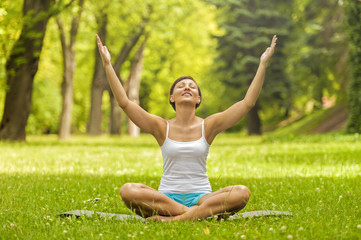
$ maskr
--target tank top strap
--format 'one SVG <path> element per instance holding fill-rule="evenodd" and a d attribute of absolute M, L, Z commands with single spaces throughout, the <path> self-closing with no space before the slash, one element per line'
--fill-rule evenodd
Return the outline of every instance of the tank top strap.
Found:
<path fill-rule="evenodd" d="M 166 135 L 166 140 L 168 138 L 169 130 L 169 122 L 167 120 L 167 124 Z"/>
<path fill-rule="evenodd" d="M 202 120 L 202 137 L 205 137 L 204 132 L 204 120 Z"/>

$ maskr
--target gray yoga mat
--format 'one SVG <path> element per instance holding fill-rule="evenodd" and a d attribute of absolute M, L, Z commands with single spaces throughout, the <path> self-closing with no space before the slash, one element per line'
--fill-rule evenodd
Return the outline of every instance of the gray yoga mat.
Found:
<path fill-rule="evenodd" d="M 144 221 L 144 218 L 141 217 L 137 215 L 123 214 L 119 214 L 102 212 L 98 212 L 87 210 L 72 210 L 74 211 L 70 211 L 59 214 L 58 216 L 63 217 L 70 217 L 72 216 L 79 217 L 83 216 L 92 217 L 95 215 L 96 215 L 103 218 L 113 218 L 116 220 L 124 221 L 125 220 L 130 220 L 132 219 Z"/>
<path fill-rule="evenodd" d="M 110 213 L 90 211 L 88 210 L 72 210 L 74 211 L 70 211 L 59 214 L 58 216 L 63 217 L 69 217 L 73 216 L 78 217 L 84 216 L 91 217 L 95 215 L 96 215 L 103 218 L 112 218 L 119 221 L 134 220 L 145 221 L 145 219 L 137 215 L 121 214 Z M 233 215 L 229 216 L 229 214 L 218 214 L 210 218 L 230 220 L 234 220 L 244 218 L 250 218 L 268 216 L 293 216 L 291 212 L 282 211 L 266 210 L 259 210 L 261 211 L 256 211 L 237 213 Z"/>
<path fill-rule="evenodd" d="M 249 218 L 267 216 L 288 216 L 293 217 L 293 214 L 290 212 L 284 211 L 266 210 L 261 210 L 257 211 L 253 211 L 240 213 L 237 213 L 229 217 L 231 219 Z"/>

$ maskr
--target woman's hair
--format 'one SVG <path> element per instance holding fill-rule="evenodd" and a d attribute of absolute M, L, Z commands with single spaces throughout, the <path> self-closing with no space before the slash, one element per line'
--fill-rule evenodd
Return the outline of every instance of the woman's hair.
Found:
<path fill-rule="evenodd" d="M 172 95 L 174 90 L 175 85 L 179 82 L 185 79 L 189 79 L 195 82 L 196 85 L 198 89 L 198 93 L 201 98 L 199 103 L 196 104 L 195 108 L 198 108 L 200 104 L 202 99 L 201 92 L 201 91 L 196 81 L 190 76 L 183 76 L 179 77 L 179 78 L 175 80 L 170 89 L 170 95 Z M 175 103 L 170 101 L 169 99 L 169 101 L 172 106 L 174 110 L 176 110 Z"/>

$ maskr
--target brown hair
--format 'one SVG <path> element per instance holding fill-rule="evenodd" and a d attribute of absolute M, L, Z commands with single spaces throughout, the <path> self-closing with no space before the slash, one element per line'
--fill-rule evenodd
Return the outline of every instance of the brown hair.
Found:
<path fill-rule="evenodd" d="M 202 96 L 201 95 L 201 91 L 196 81 L 190 76 L 183 76 L 179 77 L 179 78 L 175 80 L 170 89 L 170 95 L 172 95 L 174 90 L 175 85 L 181 81 L 185 79 L 189 79 L 195 82 L 196 85 L 198 89 L 198 93 L 201 98 L 199 103 L 196 104 L 195 108 L 198 108 L 201 103 Z M 170 101 L 169 99 L 169 101 L 172 106 L 174 110 L 176 110 L 175 103 Z"/>

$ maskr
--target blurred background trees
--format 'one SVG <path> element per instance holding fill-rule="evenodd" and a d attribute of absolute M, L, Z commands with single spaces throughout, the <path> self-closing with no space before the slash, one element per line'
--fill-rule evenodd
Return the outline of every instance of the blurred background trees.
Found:
<path fill-rule="evenodd" d="M 350 111 L 349 116 L 349 121 L 347 127 L 347 131 L 350 133 L 361 133 L 361 46 L 361 1 L 356 1 L 346 0 L 345 3 L 345 10 L 347 19 L 346 24 L 349 42 L 350 54 L 350 64 L 351 74 L 349 86 L 349 92 L 348 96 L 349 100 L 349 107 Z"/>
<path fill-rule="evenodd" d="M 23 3 L 22 14 L 23 20 L 19 38 L 15 40 L 14 45 L 11 50 L 5 66 L 7 80 L 6 84 L 7 88 L 5 100 L 4 110 L 0 127 L 0 139 L 19 140 L 25 140 L 26 134 L 25 129 L 31 108 L 33 85 L 35 75 L 38 70 L 39 60 L 43 45 L 43 41 L 49 18 L 61 11 L 63 7 L 61 2 L 56 6 L 54 1 L 48 0 L 43 1 L 37 0 L 28 0 Z M 6 11 L 4 8 L 3 15 Z"/>
<path fill-rule="evenodd" d="M 290 84 L 285 71 L 286 56 L 283 52 L 289 34 L 291 19 L 280 11 L 280 5 L 285 4 L 279 1 L 229 0 L 218 4 L 223 20 L 219 26 L 224 29 L 226 33 L 218 37 L 218 54 L 217 58 L 218 62 L 218 67 L 216 71 L 219 75 L 219 79 L 224 85 L 226 89 L 223 94 L 222 99 L 231 104 L 242 99 L 246 92 L 257 70 L 259 63 L 259 59 L 266 47 L 269 47 L 271 36 L 276 34 L 280 40 L 270 65 L 267 71 L 267 79 L 261 96 L 254 108 L 248 113 L 247 122 L 248 135 L 256 134 L 261 135 L 261 126 L 260 111 L 270 109 L 274 112 L 287 112 L 283 115 L 287 118 L 290 106 L 286 103 L 290 97 Z"/>
<path fill-rule="evenodd" d="M 113 65 L 121 81 L 128 90 L 145 110 L 168 119 L 175 115 L 168 102 L 169 88 L 172 82 L 181 75 L 192 75 L 202 88 L 203 102 L 197 113 L 201 118 L 225 109 L 235 102 L 242 99 L 256 71 L 260 56 L 269 44 L 272 36 L 277 33 L 279 39 L 276 52 L 268 68 L 264 88 L 256 106 L 246 118 L 228 131 L 246 131 L 250 134 L 260 134 L 264 131 L 273 130 L 302 118 L 307 115 L 334 106 L 342 106 L 344 112 L 346 103 L 350 99 L 350 120 L 359 118 L 355 112 L 360 110 L 360 104 L 352 97 L 361 95 L 350 90 L 359 90 L 360 86 L 354 80 L 360 78 L 357 63 L 355 49 L 360 48 L 358 38 L 359 31 L 360 1 L 306 0 L 279 1 L 237 0 L 187 0 L 183 1 L 169 0 L 100 1 L 86 0 L 49 1 L 48 6 L 43 0 L 37 5 L 30 0 L 5 0 L 0 3 L 0 115 L 1 120 L 0 139 L 25 139 L 25 134 L 37 134 L 52 133 L 66 139 L 71 133 L 86 133 L 97 135 L 104 133 L 119 134 L 127 132 L 128 120 L 115 103 L 104 74 L 96 47 L 95 34 L 99 34 L 111 52 Z M 66 130 L 62 132 L 64 106 L 63 101 L 65 76 L 73 71 L 72 92 L 68 91 L 73 104 Z M 19 71 L 27 62 L 19 53 L 30 54 L 32 48 L 18 45 L 37 40 L 32 56 L 40 57 L 38 71 Z M 24 34 L 24 30 L 29 29 L 29 19 L 48 21 L 43 30 L 30 30 L 30 34 Z M 40 6 L 43 13 L 32 16 L 21 10 L 27 6 Z M 34 79 L 32 89 L 17 80 L 13 80 L 15 75 Z M 29 90 L 27 94 L 12 92 L 21 86 Z M 73 56 L 73 63 L 67 65 L 71 59 L 64 53 L 64 49 Z M 352 133 L 361 131 L 360 127 L 348 127 Z M 13 120 L 8 116 L 14 112 L 19 112 Z M 31 60 L 31 66 L 35 67 L 36 60 Z M 74 70 L 67 70 L 68 66 L 73 66 Z"/>
<path fill-rule="evenodd" d="M 59 139 L 68 139 L 70 135 L 71 131 L 72 110 L 73 106 L 73 96 L 74 88 L 73 84 L 74 72 L 76 67 L 75 56 L 75 52 L 74 48 L 76 43 L 76 39 L 79 27 L 80 20 L 81 16 L 83 10 L 84 0 L 80 0 L 75 4 L 73 4 L 73 9 L 71 9 L 72 15 L 69 21 L 69 27 L 64 26 L 63 19 L 59 13 L 56 18 L 56 22 L 58 26 L 62 52 L 63 64 L 63 80 L 61 85 L 62 103 L 62 109 L 60 117 L 59 134 Z M 66 32 L 66 29 L 69 29 L 69 33 Z"/>

